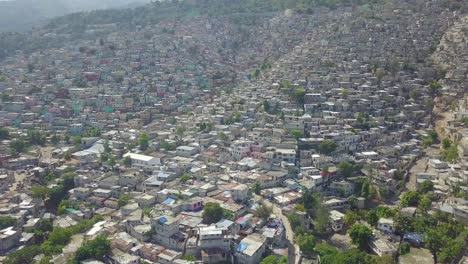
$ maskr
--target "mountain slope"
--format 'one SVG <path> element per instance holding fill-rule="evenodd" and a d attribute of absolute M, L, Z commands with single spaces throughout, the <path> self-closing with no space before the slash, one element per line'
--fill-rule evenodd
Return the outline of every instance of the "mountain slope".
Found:
<path fill-rule="evenodd" d="M 16 0 L 12 1 L 0 1 L 0 31 L 24 31 L 45 24 L 48 20 L 48 19 L 76 12 L 100 9 L 119 8 L 124 8 L 134 4 L 144 4 L 149 2 L 149 0 L 102 0 L 98 1 L 90 0 Z"/>

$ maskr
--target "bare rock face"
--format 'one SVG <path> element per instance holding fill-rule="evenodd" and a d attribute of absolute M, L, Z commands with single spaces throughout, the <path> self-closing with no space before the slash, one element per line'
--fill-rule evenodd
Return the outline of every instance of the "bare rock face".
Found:
<path fill-rule="evenodd" d="M 456 112 L 465 108 L 468 101 L 468 20 L 468 16 L 462 16 L 450 27 L 446 31 L 442 37 L 440 42 L 436 50 L 431 57 L 434 64 L 439 70 L 445 74 L 444 78 L 439 82 L 443 85 L 442 94 L 435 102 L 434 112 L 441 117 L 436 122 L 436 129 L 441 136 L 446 137 L 461 139 L 455 136 L 459 131 L 459 129 L 451 129 L 449 125 L 450 121 L 456 120 Z M 458 143 L 462 144 L 463 140 Z"/>
<path fill-rule="evenodd" d="M 468 73 L 468 15 L 462 17 L 453 24 L 446 32 L 441 39 L 440 43 L 432 57 L 434 63 L 446 72 L 446 79 L 454 81 L 456 80 L 466 82 L 466 78 Z"/>

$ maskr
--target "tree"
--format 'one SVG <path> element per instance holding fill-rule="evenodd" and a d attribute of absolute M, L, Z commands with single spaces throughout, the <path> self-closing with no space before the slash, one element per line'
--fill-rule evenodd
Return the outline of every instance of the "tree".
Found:
<path fill-rule="evenodd" d="M 294 231 L 296 232 L 296 228 L 297 228 L 301 226 L 301 222 L 297 216 L 293 213 L 289 214 L 288 213 L 287 217 L 290 224 Z"/>
<path fill-rule="evenodd" d="M 124 194 L 119 197 L 117 201 L 120 208 L 121 207 L 127 205 L 131 198 L 128 194 Z"/>
<path fill-rule="evenodd" d="M 421 197 L 419 193 L 415 191 L 408 191 L 403 194 L 401 199 L 400 201 L 400 205 L 403 207 L 413 206 L 417 206 Z"/>
<path fill-rule="evenodd" d="M 100 157 L 101 163 L 107 162 L 109 159 L 109 154 L 104 152 L 102 153 L 101 153 Z"/>
<path fill-rule="evenodd" d="M 261 184 L 257 181 L 256 181 L 253 186 L 252 188 L 252 192 L 258 195 L 259 195 L 261 190 L 260 185 Z"/>
<path fill-rule="evenodd" d="M 451 140 L 448 138 L 444 138 L 442 141 L 442 147 L 444 150 L 449 148 L 452 144 Z"/>
<path fill-rule="evenodd" d="M 140 150 L 145 151 L 148 149 L 149 145 L 149 139 L 148 135 L 143 133 L 143 134 L 140 135 L 139 140 Z"/>
<path fill-rule="evenodd" d="M 305 96 L 306 92 L 304 88 L 296 88 L 293 92 L 292 96 L 293 98 L 299 106 L 303 107 L 305 100 Z"/>
<path fill-rule="evenodd" d="M 110 143 L 109 145 L 109 140 L 105 140 L 103 144 L 105 154 L 106 153 L 110 153 L 111 152 Z"/>
<path fill-rule="evenodd" d="M 423 212 L 427 212 L 427 210 L 429 210 L 432 204 L 432 201 L 426 196 L 424 196 L 420 201 L 419 203 L 419 207 L 418 208 Z"/>
<path fill-rule="evenodd" d="M 351 210 L 349 210 L 345 213 L 344 220 L 345 225 L 350 226 L 351 226 L 356 222 L 360 220 L 360 216 L 355 212 Z"/>
<path fill-rule="evenodd" d="M 75 255 L 75 260 L 80 261 L 82 261 L 89 258 L 93 258 L 99 260 L 104 260 L 104 256 L 110 252 L 111 247 L 110 242 L 107 238 L 106 236 L 100 235 L 94 239 L 87 242 L 78 249 Z"/>
<path fill-rule="evenodd" d="M 47 197 L 49 190 L 47 187 L 38 185 L 34 185 L 31 187 L 32 197 L 36 198 L 45 199 Z"/>
<path fill-rule="evenodd" d="M 428 87 L 429 91 L 432 96 L 435 96 L 439 94 L 440 92 L 441 87 L 442 89 L 442 85 L 437 81 L 435 80 L 431 82 Z"/>
<path fill-rule="evenodd" d="M 368 211 L 366 215 L 366 219 L 369 224 L 373 226 L 376 226 L 379 219 L 378 215 L 377 217 L 377 212 L 375 210 L 372 210 Z"/>
<path fill-rule="evenodd" d="M 64 159 L 66 160 L 70 160 L 72 157 L 72 153 L 69 151 L 68 151 L 64 153 Z"/>
<path fill-rule="evenodd" d="M 183 257 L 182 258 L 182 259 L 187 261 L 192 262 L 196 261 L 196 257 L 192 255 L 187 255 Z"/>
<path fill-rule="evenodd" d="M 411 231 L 413 227 L 412 226 L 412 220 L 411 218 L 398 214 L 394 219 L 395 230 L 397 234 L 404 235 L 407 231 Z"/>
<path fill-rule="evenodd" d="M 378 217 L 381 218 L 393 218 L 396 214 L 397 213 L 395 209 L 385 206 L 379 205 L 375 210 Z"/>
<path fill-rule="evenodd" d="M 399 251 L 400 255 L 405 255 L 409 253 L 410 251 L 410 247 L 409 243 L 405 242 L 404 242 L 402 243 L 401 243 L 399 247 Z"/>
<path fill-rule="evenodd" d="M 203 215 L 203 222 L 207 224 L 210 224 L 215 223 L 222 219 L 223 215 L 223 210 L 219 204 L 211 202 L 207 202 L 204 206 L 203 212 L 202 217 Z"/>
<path fill-rule="evenodd" d="M 15 218 L 14 218 L 10 216 L 0 216 L 0 230 L 9 227 L 14 226 L 16 222 Z"/>
<path fill-rule="evenodd" d="M 303 133 L 299 130 L 292 130 L 290 133 L 290 135 L 296 139 L 302 138 L 303 137 Z"/>
<path fill-rule="evenodd" d="M 369 197 L 371 193 L 370 192 L 370 187 L 369 180 L 367 179 L 362 183 L 361 192 L 361 197 L 367 198 Z"/>
<path fill-rule="evenodd" d="M 426 181 L 422 182 L 419 188 L 419 192 L 423 194 L 425 194 L 429 192 L 434 190 L 434 184 L 433 182 L 429 180 L 424 180 Z"/>
<path fill-rule="evenodd" d="M 186 174 L 184 174 L 180 177 L 180 181 L 183 183 L 188 182 L 186 181 L 190 180 L 190 175 Z"/>
<path fill-rule="evenodd" d="M 228 137 L 227 136 L 224 132 L 220 131 L 218 134 L 218 135 L 220 139 L 220 140 L 225 141 L 227 141 Z"/>
<path fill-rule="evenodd" d="M 367 246 L 368 241 L 371 239 L 372 235 L 372 231 L 367 226 L 360 224 L 354 224 L 349 231 L 349 234 L 352 240 L 352 243 L 358 246 L 358 248 L 362 250 L 366 248 Z"/>
<path fill-rule="evenodd" d="M 350 162 L 343 161 L 338 164 L 338 171 L 337 169 L 338 174 L 343 176 L 347 178 L 353 176 L 355 172 L 359 170 L 358 166 Z"/>
<path fill-rule="evenodd" d="M 50 139 L 52 144 L 55 145 L 57 145 L 60 141 L 60 137 L 55 134 L 50 138 L 52 139 Z"/>
<path fill-rule="evenodd" d="M 277 258 L 274 256 L 268 256 L 264 258 L 260 263 L 261 264 L 277 264 Z"/>
<path fill-rule="evenodd" d="M 33 261 L 34 257 L 40 253 L 40 249 L 38 245 L 35 245 L 31 246 L 27 246 L 21 249 L 14 251 L 3 260 L 3 264 L 9 264 L 28 263 L 33 263 Z"/>
<path fill-rule="evenodd" d="M 72 140 L 73 144 L 75 147 L 79 147 L 81 144 L 81 138 L 82 140 L 81 136 L 76 136 L 72 137 Z"/>
<path fill-rule="evenodd" d="M 271 107 L 269 103 L 265 98 L 262 102 L 263 106 L 265 112 L 270 113 Z"/>
<path fill-rule="evenodd" d="M 10 148 L 13 153 L 19 153 L 23 152 L 26 148 L 26 143 L 21 139 L 16 139 L 12 141 L 11 141 L 9 145 Z"/>
<path fill-rule="evenodd" d="M 184 127 L 177 127 L 176 130 L 177 137 L 178 135 L 180 138 L 183 137 L 184 133 L 186 132 L 186 128 Z"/>
<path fill-rule="evenodd" d="M 315 238 L 313 235 L 309 234 L 302 234 L 304 235 L 299 235 L 297 238 L 297 243 L 301 251 L 307 255 L 311 255 L 314 253 L 315 243 Z"/>
<path fill-rule="evenodd" d="M 116 166 L 116 161 L 114 156 L 110 156 L 108 160 L 107 159 L 107 164 L 113 171 L 115 164 Z"/>
<path fill-rule="evenodd" d="M 129 156 L 125 156 L 127 157 L 124 157 L 123 162 L 124 166 L 128 168 L 132 166 L 132 161 L 130 157 Z"/>
<path fill-rule="evenodd" d="M 268 219 L 273 211 L 273 208 L 268 206 L 264 203 L 263 202 L 256 208 L 255 213 L 255 214 L 257 217 L 265 219 L 265 220 Z"/>
<path fill-rule="evenodd" d="M 443 160 L 451 163 L 455 163 L 458 159 L 458 149 L 457 144 L 453 143 L 447 149 L 443 149 L 441 153 L 442 158 Z"/>
<path fill-rule="evenodd" d="M 337 149 L 337 144 L 333 141 L 329 140 L 325 140 L 320 143 L 318 150 L 320 153 L 329 155 L 330 154 Z"/>
<path fill-rule="evenodd" d="M 9 138 L 9 132 L 6 128 L 2 127 L 0 129 L 0 140 L 3 140 Z"/>

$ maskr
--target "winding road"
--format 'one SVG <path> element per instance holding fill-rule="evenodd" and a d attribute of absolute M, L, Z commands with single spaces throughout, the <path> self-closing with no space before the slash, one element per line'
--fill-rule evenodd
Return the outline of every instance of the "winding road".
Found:
<path fill-rule="evenodd" d="M 261 201 L 266 205 L 273 208 L 273 213 L 278 216 L 279 216 L 282 221 L 286 231 L 286 238 L 288 241 L 288 250 L 289 254 L 288 259 L 290 264 L 296 264 L 300 263 L 301 256 L 300 255 L 300 251 L 298 246 L 294 241 L 294 233 L 292 228 L 287 217 L 282 212 L 281 208 L 260 196 L 258 195 L 254 195 L 256 201 Z"/>

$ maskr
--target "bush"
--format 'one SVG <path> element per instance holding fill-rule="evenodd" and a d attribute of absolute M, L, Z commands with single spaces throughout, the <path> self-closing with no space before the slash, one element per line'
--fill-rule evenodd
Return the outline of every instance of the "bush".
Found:
<path fill-rule="evenodd" d="M 403 255 L 408 254 L 410 251 L 410 247 L 409 243 L 405 242 L 404 242 L 400 244 L 399 251 L 402 256 Z"/>

